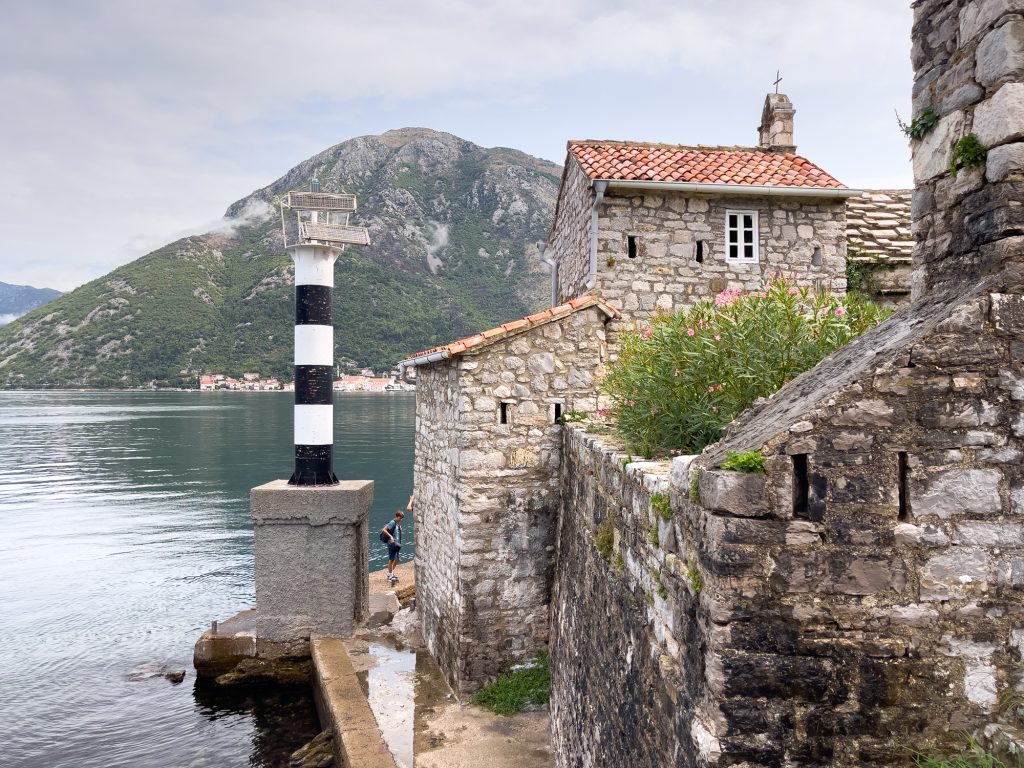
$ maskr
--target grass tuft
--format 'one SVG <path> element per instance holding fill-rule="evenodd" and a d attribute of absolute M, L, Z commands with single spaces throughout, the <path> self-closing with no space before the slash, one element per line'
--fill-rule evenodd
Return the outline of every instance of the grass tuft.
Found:
<path fill-rule="evenodd" d="M 541 653 L 530 665 L 513 669 L 500 675 L 495 682 L 487 684 L 473 696 L 473 702 L 500 715 L 509 716 L 522 711 L 528 706 L 543 706 L 548 703 L 550 695 L 550 662 L 547 653 Z"/>
<path fill-rule="evenodd" d="M 657 492 L 652 495 L 651 500 L 651 504 L 653 508 L 661 518 L 668 520 L 672 518 L 674 514 L 668 494 L 661 492 Z"/>

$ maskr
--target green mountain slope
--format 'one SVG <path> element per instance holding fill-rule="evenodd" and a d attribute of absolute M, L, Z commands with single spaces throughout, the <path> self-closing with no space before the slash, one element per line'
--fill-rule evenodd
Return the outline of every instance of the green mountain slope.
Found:
<path fill-rule="evenodd" d="M 223 230 L 181 239 L 93 281 L 0 328 L 0 387 L 135 386 L 153 381 L 193 385 L 199 372 L 251 372 L 290 378 L 293 312 L 292 267 L 282 243 L 277 212 L 269 204 L 287 189 L 303 188 L 315 174 L 325 191 L 357 192 L 361 211 L 352 220 L 371 229 L 372 247 L 344 251 L 337 264 L 334 308 L 336 359 L 355 365 L 387 369 L 405 355 L 532 312 L 545 304 L 547 275 L 536 250 L 550 223 L 560 168 L 509 148 L 485 149 L 451 135 L 424 129 L 406 129 L 348 140 L 304 162 L 273 183 L 230 206 Z"/>

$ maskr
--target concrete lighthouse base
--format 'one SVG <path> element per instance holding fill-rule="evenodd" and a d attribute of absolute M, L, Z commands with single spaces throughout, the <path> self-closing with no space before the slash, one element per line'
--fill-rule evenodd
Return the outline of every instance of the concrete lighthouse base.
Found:
<path fill-rule="evenodd" d="M 256 635 L 260 640 L 284 642 L 317 635 L 347 637 L 368 618 L 368 513 L 373 497 L 373 481 L 345 481 L 329 486 L 296 486 L 277 480 L 251 489 L 251 512 L 255 529 Z"/>

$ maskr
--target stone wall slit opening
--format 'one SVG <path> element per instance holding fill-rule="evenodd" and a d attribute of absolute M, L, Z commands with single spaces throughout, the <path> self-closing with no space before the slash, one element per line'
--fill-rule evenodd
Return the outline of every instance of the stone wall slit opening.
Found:
<path fill-rule="evenodd" d="M 898 513 L 898 520 L 902 522 L 908 520 L 909 514 L 909 481 L 908 454 L 904 450 L 898 453 L 898 498 L 899 502 Z"/>
<path fill-rule="evenodd" d="M 792 501 L 793 518 L 805 520 L 809 519 L 809 507 L 808 503 L 809 493 L 808 460 L 806 454 L 792 455 L 793 472 Z"/>

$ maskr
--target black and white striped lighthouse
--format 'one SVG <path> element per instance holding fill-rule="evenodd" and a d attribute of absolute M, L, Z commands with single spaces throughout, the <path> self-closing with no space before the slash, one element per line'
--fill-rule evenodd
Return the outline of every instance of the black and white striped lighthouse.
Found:
<path fill-rule="evenodd" d="M 369 245 L 369 234 L 365 228 L 348 225 L 348 216 L 356 210 L 355 195 L 322 193 L 315 179 L 307 192 L 290 192 L 281 200 L 282 220 L 286 246 L 295 264 L 295 290 L 294 384 L 295 388 L 294 425 L 295 462 L 289 484 L 301 486 L 330 485 L 339 483 L 332 469 L 333 452 L 333 398 L 334 342 L 332 315 L 332 301 L 335 262 L 346 244 Z M 294 222 L 284 215 L 286 208 L 296 214 Z"/>

